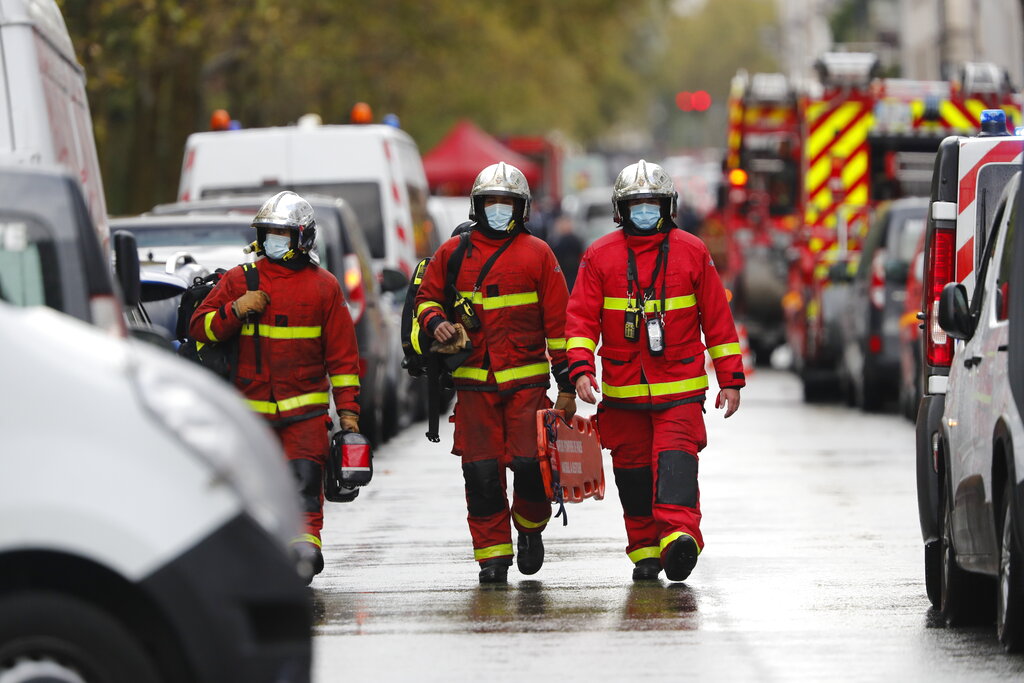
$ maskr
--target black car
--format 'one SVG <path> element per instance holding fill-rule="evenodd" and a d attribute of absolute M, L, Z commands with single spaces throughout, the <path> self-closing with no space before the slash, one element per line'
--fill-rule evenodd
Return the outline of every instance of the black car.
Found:
<path fill-rule="evenodd" d="M 899 325 L 905 308 L 907 278 L 916 247 L 923 232 L 929 204 L 928 198 L 909 197 L 893 201 L 878 211 L 864 240 L 858 267 L 853 277 L 841 322 L 842 352 L 840 375 L 848 396 L 855 404 L 866 410 L 878 410 L 899 396 L 900 354 Z"/>

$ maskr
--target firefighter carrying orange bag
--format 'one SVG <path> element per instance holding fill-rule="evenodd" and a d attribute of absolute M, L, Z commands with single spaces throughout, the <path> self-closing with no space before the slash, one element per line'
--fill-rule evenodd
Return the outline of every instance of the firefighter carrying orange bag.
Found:
<path fill-rule="evenodd" d="M 453 454 L 461 455 L 470 530 L 481 583 L 504 583 L 514 554 L 521 574 L 536 574 L 545 556 L 541 535 L 552 513 L 544 490 L 536 448 L 536 410 L 552 407 L 547 395 L 551 373 L 560 389 L 556 408 L 575 414 L 575 392 L 568 375 L 564 328 L 568 293 L 565 280 L 547 243 L 527 233 L 531 195 L 525 176 L 515 167 L 499 162 L 480 171 L 471 191 L 470 219 L 474 221 L 453 286 L 447 286 L 448 265 L 463 239 L 455 237 L 444 243 L 427 266 L 415 301 L 419 324 L 442 345 L 452 345 L 463 332 L 472 344 L 468 356 L 452 373 L 457 395 Z M 506 467 L 514 472 L 513 500 L 510 508 L 506 493 Z M 513 553 L 511 526 L 518 530 L 518 549 Z"/>
<path fill-rule="evenodd" d="M 731 416 L 740 406 L 739 389 L 745 385 L 740 346 L 722 284 L 705 243 L 675 226 L 676 196 L 672 181 L 661 167 L 641 160 L 620 172 L 613 189 L 614 218 L 623 227 L 597 240 L 584 255 L 569 304 L 566 331 L 571 376 L 581 399 L 596 403 L 595 352 L 601 342 L 603 400 L 596 414 L 603 447 L 611 449 L 614 475 L 623 510 L 634 580 L 654 580 L 663 568 L 669 581 L 683 581 L 689 576 L 704 545 L 699 526 L 701 517 L 697 479 L 698 452 L 707 444 L 702 411 L 708 380 L 704 367 L 704 335 L 720 389 L 715 405 Z"/>

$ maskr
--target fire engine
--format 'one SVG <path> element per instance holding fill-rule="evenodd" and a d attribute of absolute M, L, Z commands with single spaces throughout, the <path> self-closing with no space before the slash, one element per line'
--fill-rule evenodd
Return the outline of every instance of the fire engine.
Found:
<path fill-rule="evenodd" d="M 794 241 L 797 255 L 790 268 L 789 289 L 784 298 L 788 342 L 794 353 L 794 365 L 802 380 L 806 401 L 834 396 L 838 390 L 837 363 L 840 351 L 837 324 L 850 271 L 876 203 L 905 196 L 930 194 L 933 160 L 942 140 L 950 135 L 970 135 L 978 132 L 982 110 L 1001 107 L 1015 126 L 1021 119 L 1020 100 L 1011 92 L 1004 71 L 991 64 L 966 64 L 957 81 L 921 81 L 881 77 L 878 57 L 868 53 L 827 53 L 817 62 L 821 91 L 807 97 L 803 127 L 802 174 L 803 224 Z"/>
<path fill-rule="evenodd" d="M 925 552 L 925 571 L 928 596 L 937 608 L 940 603 L 942 564 L 941 488 L 943 481 L 942 417 L 945 405 L 948 377 L 953 358 L 953 342 L 938 324 L 938 301 L 943 288 L 949 282 L 963 283 L 969 297 L 973 298 L 976 280 L 975 275 L 1002 190 L 1024 163 L 1024 135 L 1007 133 L 1007 121 L 1020 122 L 1018 104 L 981 112 L 981 132 L 974 136 L 950 136 L 942 142 L 936 154 L 924 248 L 925 266 L 920 318 L 923 322 L 921 376 L 923 391 L 916 418 L 916 450 L 918 507 Z M 988 102 L 999 104 L 993 92 Z"/>
<path fill-rule="evenodd" d="M 729 244 L 724 279 L 734 294 L 733 309 L 738 322 L 747 326 L 751 348 L 762 361 L 785 339 L 781 301 L 786 289 L 788 250 L 801 214 L 800 193 L 801 113 L 798 95 L 785 75 L 774 73 L 758 73 L 751 76 L 741 70 L 732 81 L 729 103 L 729 121 L 726 157 L 723 164 L 725 175 L 718 219 L 723 225 Z"/>

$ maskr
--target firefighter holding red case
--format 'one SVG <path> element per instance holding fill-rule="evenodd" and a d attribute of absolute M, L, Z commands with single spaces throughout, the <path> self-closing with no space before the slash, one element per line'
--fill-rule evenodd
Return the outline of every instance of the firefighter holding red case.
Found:
<path fill-rule="evenodd" d="M 504 583 L 514 555 L 522 574 L 536 574 L 544 561 L 542 534 L 552 510 L 544 490 L 536 446 L 536 410 L 552 407 L 547 395 L 551 373 L 559 388 L 557 408 L 575 414 L 575 391 L 569 379 L 564 327 L 568 294 L 565 279 L 548 244 L 526 232 L 531 196 L 526 178 L 516 167 L 500 162 L 481 170 L 471 190 L 471 228 L 467 242 L 458 235 L 441 246 L 425 271 L 416 300 L 418 323 L 440 343 L 449 346 L 468 336 L 472 352 L 452 374 L 457 393 L 453 454 L 461 455 L 470 530 L 481 583 Z M 506 467 L 513 471 L 513 500 L 510 508 L 506 492 Z M 518 546 L 513 553 L 511 528 L 518 530 Z"/>
<path fill-rule="evenodd" d="M 623 510 L 634 580 L 656 580 L 663 567 L 669 581 L 686 580 L 704 546 L 699 526 L 698 453 L 706 445 L 703 406 L 708 385 L 702 331 L 721 387 L 715 403 L 729 417 L 740 407 L 739 389 L 745 385 L 740 346 L 723 286 L 704 242 L 675 226 L 676 194 L 671 179 L 660 166 L 641 160 L 624 168 L 615 181 L 612 200 L 615 219 L 623 228 L 596 241 L 584 254 L 568 308 L 566 331 L 570 374 L 580 398 L 594 404 L 597 400 L 595 352 L 602 357 L 602 400 L 597 413 L 602 445 L 612 451 L 613 470 Z"/>
<path fill-rule="evenodd" d="M 266 201 L 253 220 L 257 253 L 263 256 L 253 266 L 231 268 L 195 312 L 190 323 L 190 336 L 204 343 L 238 339 L 238 357 L 234 383 L 253 411 L 263 416 L 278 435 L 295 478 L 305 515 L 306 532 L 291 543 L 300 558 L 308 581 L 323 569 L 321 542 L 324 467 L 329 447 L 329 403 L 331 391 L 342 428 L 358 432 L 359 355 L 353 323 L 337 278 L 319 266 L 314 246 L 316 229 L 312 206 L 299 195 L 285 190 Z M 245 269 L 254 267 L 258 275 L 258 289 L 249 289 Z"/>

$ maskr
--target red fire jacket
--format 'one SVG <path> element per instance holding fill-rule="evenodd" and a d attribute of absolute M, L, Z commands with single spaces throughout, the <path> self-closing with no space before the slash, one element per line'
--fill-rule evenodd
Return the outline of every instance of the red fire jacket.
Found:
<path fill-rule="evenodd" d="M 569 305 L 566 331 L 570 373 L 574 382 L 581 374 L 595 375 L 595 349 L 602 358 L 602 392 L 606 403 L 628 407 L 665 408 L 701 398 L 708 387 L 701 334 L 703 330 L 720 388 L 739 388 L 745 385 L 740 346 L 723 286 L 706 246 L 700 239 L 675 228 L 666 234 L 632 236 L 618 230 L 598 240 L 585 252 Z M 654 295 L 643 306 L 648 317 L 661 309 L 662 285 L 665 284 L 664 353 L 652 356 L 642 315 L 639 320 L 639 340 L 627 341 L 624 331 L 627 305 L 627 245 L 634 251 L 640 286 L 649 287 L 663 238 L 669 240 L 669 255 L 654 284 Z"/>
<path fill-rule="evenodd" d="M 572 391 L 568 378 L 564 327 L 568 294 L 564 277 L 552 252 L 545 242 L 528 234 L 519 234 L 494 264 L 478 291 L 472 291 L 480 271 L 489 258 L 507 240 L 490 238 L 473 229 L 455 284 L 459 291 L 472 300 L 474 309 L 481 322 L 480 329 L 467 331 L 473 346 L 471 356 L 452 373 L 457 389 L 507 391 L 528 386 L 548 386 L 548 374 L 552 371 L 561 390 Z M 440 247 L 426 269 L 416 300 L 419 324 L 430 331 L 446 319 L 444 309 L 453 299 L 445 290 L 448 262 L 461 240 L 455 236 Z M 552 358 L 550 367 L 544 348 Z"/>
<path fill-rule="evenodd" d="M 313 264 L 295 271 L 265 258 L 256 262 L 260 289 L 269 295 L 270 302 L 255 324 L 244 323 L 233 314 L 230 304 L 247 290 L 243 270 L 240 266 L 230 269 L 193 315 L 190 328 L 191 336 L 201 342 L 222 341 L 240 333 L 236 386 L 245 396 L 252 410 L 273 421 L 308 415 L 325 414 L 329 405 L 329 391 L 333 390 L 336 409 L 358 412 L 359 358 L 354 327 L 337 278 Z"/>

